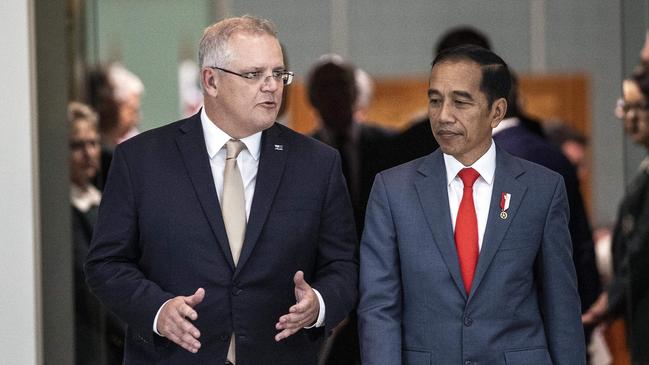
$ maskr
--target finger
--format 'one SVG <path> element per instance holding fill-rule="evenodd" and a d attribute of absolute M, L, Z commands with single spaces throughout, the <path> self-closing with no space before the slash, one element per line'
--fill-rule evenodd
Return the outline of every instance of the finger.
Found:
<path fill-rule="evenodd" d="M 197 313 L 191 306 L 186 304 L 181 305 L 177 307 L 177 312 L 181 318 L 188 318 L 194 321 L 198 318 L 198 314 Z"/>
<path fill-rule="evenodd" d="M 190 334 L 193 338 L 197 339 L 200 338 L 201 334 L 199 330 L 193 325 L 189 322 L 188 321 L 184 321 L 181 325 L 180 327 L 184 333 L 186 333 Z"/>
<path fill-rule="evenodd" d="M 299 330 L 297 329 L 286 329 L 280 332 L 275 336 L 275 340 L 278 342 L 294 334 Z"/>
<path fill-rule="evenodd" d="M 198 288 L 195 293 L 191 296 L 185 298 L 185 303 L 190 306 L 193 307 L 202 302 L 205 296 L 205 290 L 202 288 Z"/>
<path fill-rule="evenodd" d="M 309 325 L 312 321 L 310 316 L 301 314 L 297 315 L 290 314 L 280 317 L 280 318 L 276 325 L 276 329 L 296 328 L 299 329 Z"/>
<path fill-rule="evenodd" d="M 200 349 L 201 345 L 197 340 L 191 338 L 191 336 L 187 337 L 181 337 L 174 333 L 173 333 L 166 337 L 189 352 L 196 353 Z"/>
<path fill-rule="evenodd" d="M 305 282 L 304 277 L 304 273 L 300 270 L 299 270 L 295 273 L 294 278 L 294 283 L 296 287 L 296 289 L 305 290 L 311 287 Z"/>
<path fill-rule="evenodd" d="M 300 301 L 289 308 L 289 313 L 302 313 L 306 312 L 314 307 L 314 304 L 312 300 L 307 300 L 306 298 L 302 298 L 304 299 Z"/>

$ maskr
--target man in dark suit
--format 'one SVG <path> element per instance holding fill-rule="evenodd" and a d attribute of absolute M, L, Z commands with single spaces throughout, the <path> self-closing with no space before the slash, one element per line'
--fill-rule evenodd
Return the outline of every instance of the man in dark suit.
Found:
<path fill-rule="evenodd" d="M 575 271 L 572 260 L 565 187 L 560 176 L 551 170 L 512 156 L 494 144 L 491 133 L 505 115 L 510 82 L 509 68 L 500 57 L 481 47 L 465 46 L 443 51 L 433 62 L 429 84 L 429 114 L 433 135 L 441 147 L 431 154 L 378 174 L 368 204 L 366 224 L 361 245 L 359 324 L 363 363 L 377 365 L 419 364 L 585 365 L 586 360 Z"/>
<path fill-rule="evenodd" d="M 128 325 L 124 362 L 176 364 L 200 363 L 250 365 L 270 363 L 291 365 L 314 364 L 323 338 L 345 317 L 356 301 L 357 265 L 352 210 L 336 151 L 274 122 L 280 105 L 283 88 L 291 82 L 293 74 L 286 70 L 274 26 L 267 20 L 247 16 L 223 20 L 206 29 L 198 51 L 205 106 L 197 115 L 140 135 L 117 146 L 86 265 L 87 282 L 95 294 Z"/>
<path fill-rule="evenodd" d="M 569 227 L 573 249 L 573 258 L 577 274 L 579 291 L 582 311 L 586 310 L 595 302 L 601 291 L 601 284 L 596 264 L 594 246 L 590 224 L 585 210 L 576 169 L 563 153 L 549 142 L 531 131 L 522 124 L 521 119 L 522 112 L 519 108 L 516 77 L 512 74 L 512 87 L 508 101 L 508 109 L 505 119 L 493 130 L 493 139 L 498 146 L 513 155 L 544 166 L 560 174 L 563 178 L 566 188 L 570 214 Z M 587 341 L 590 336 L 590 329 L 586 333 Z"/>
<path fill-rule="evenodd" d="M 367 201 L 375 175 L 382 170 L 388 167 L 385 161 L 388 154 L 390 133 L 382 128 L 358 122 L 354 118 L 362 91 L 359 86 L 355 67 L 345 62 L 337 55 L 322 57 L 310 70 L 307 85 L 309 101 L 315 109 L 320 119 L 320 128 L 312 135 L 316 139 L 322 141 L 337 149 L 341 155 L 343 171 L 351 197 L 358 235 L 362 233 Z M 323 352 L 327 364 L 336 365 L 354 365 L 360 362 L 355 311 L 349 317 L 345 324 L 336 330 Z"/>
<path fill-rule="evenodd" d="M 389 143 L 391 134 L 383 128 L 365 123 L 360 123 L 355 120 L 355 109 L 361 92 L 356 81 L 356 71 L 355 67 L 335 56 L 321 60 L 313 66 L 309 73 L 307 85 L 309 101 L 316 111 L 320 121 L 320 128 L 314 132 L 313 137 L 337 149 L 341 155 L 343 171 L 352 201 L 358 234 L 362 233 L 365 209 L 374 178 L 376 174 L 389 166 L 386 160 L 389 153 Z"/>

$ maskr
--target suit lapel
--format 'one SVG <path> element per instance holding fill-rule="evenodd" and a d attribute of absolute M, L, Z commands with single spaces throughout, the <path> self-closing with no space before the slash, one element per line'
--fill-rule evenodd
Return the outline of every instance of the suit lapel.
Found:
<path fill-rule="evenodd" d="M 249 258 L 258 240 L 271 208 L 273 200 L 283 174 L 289 147 L 282 136 L 282 130 L 276 125 L 274 125 L 265 131 L 262 136 L 260 158 L 256 180 L 255 189 L 244 241 L 241 253 L 234 276 L 236 277 Z"/>
<path fill-rule="evenodd" d="M 441 152 L 438 150 L 424 159 L 419 167 L 418 172 L 423 175 L 421 179 L 417 180 L 415 184 L 423 212 L 435 242 L 452 277 L 460 293 L 466 298 L 466 294 L 461 276 L 457 253 L 454 242 L 448 197 L 446 175 L 446 170 Z"/>
<path fill-rule="evenodd" d="M 223 221 L 209 161 L 200 119 L 200 113 L 198 113 L 180 127 L 182 133 L 175 139 L 200 204 L 219 245 L 227 261 L 232 269 L 234 269 L 234 265 Z"/>
<path fill-rule="evenodd" d="M 478 260 L 476 271 L 472 285 L 471 294 L 475 292 L 479 286 L 505 235 L 511 222 L 515 217 L 528 187 L 516 180 L 518 176 L 524 173 L 524 169 L 516 159 L 500 148 L 497 148 L 496 166 L 494 182 L 489 211 L 482 245 Z M 502 192 L 511 194 L 510 205 L 507 212 L 507 218 L 503 220 L 500 216 L 501 210 L 500 204 Z"/>

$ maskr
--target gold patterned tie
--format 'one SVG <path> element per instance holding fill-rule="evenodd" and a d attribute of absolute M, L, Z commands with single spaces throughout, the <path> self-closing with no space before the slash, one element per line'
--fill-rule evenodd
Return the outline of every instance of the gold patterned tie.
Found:
<path fill-rule="evenodd" d="M 226 160 L 224 172 L 223 189 L 221 209 L 231 251 L 235 265 L 237 264 L 241 251 L 245 234 L 246 222 L 246 217 L 244 193 L 243 181 L 237 163 L 237 157 L 241 151 L 246 147 L 240 140 L 229 140 L 226 144 Z"/>
<path fill-rule="evenodd" d="M 226 160 L 224 172 L 223 189 L 221 206 L 223 218 L 233 259 L 235 266 L 237 265 L 241 251 L 245 234 L 246 222 L 246 217 L 244 191 L 242 178 L 237 163 L 237 157 L 241 151 L 245 148 L 245 144 L 238 140 L 231 139 L 226 144 Z M 231 337 L 227 357 L 228 361 L 235 364 L 235 337 L 233 332 Z"/>

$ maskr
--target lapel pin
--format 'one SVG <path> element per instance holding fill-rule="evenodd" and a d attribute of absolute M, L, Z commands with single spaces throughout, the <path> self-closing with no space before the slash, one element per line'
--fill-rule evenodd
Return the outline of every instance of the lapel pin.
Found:
<path fill-rule="evenodd" d="M 274 147 L 275 150 L 278 151 L 283 151 L 283 145 L 279 144 L 275 144 Z"/>
<path fill-rule="evenodd" d="M 500 206 L 501 210 L 500 214 L 500 218 L 504 220 L 507 219 L 508 215 L 507 211 L 509 207 L 511 198 L 511 194 L 509 193 L 503 192 L 501 195 Z"/>

